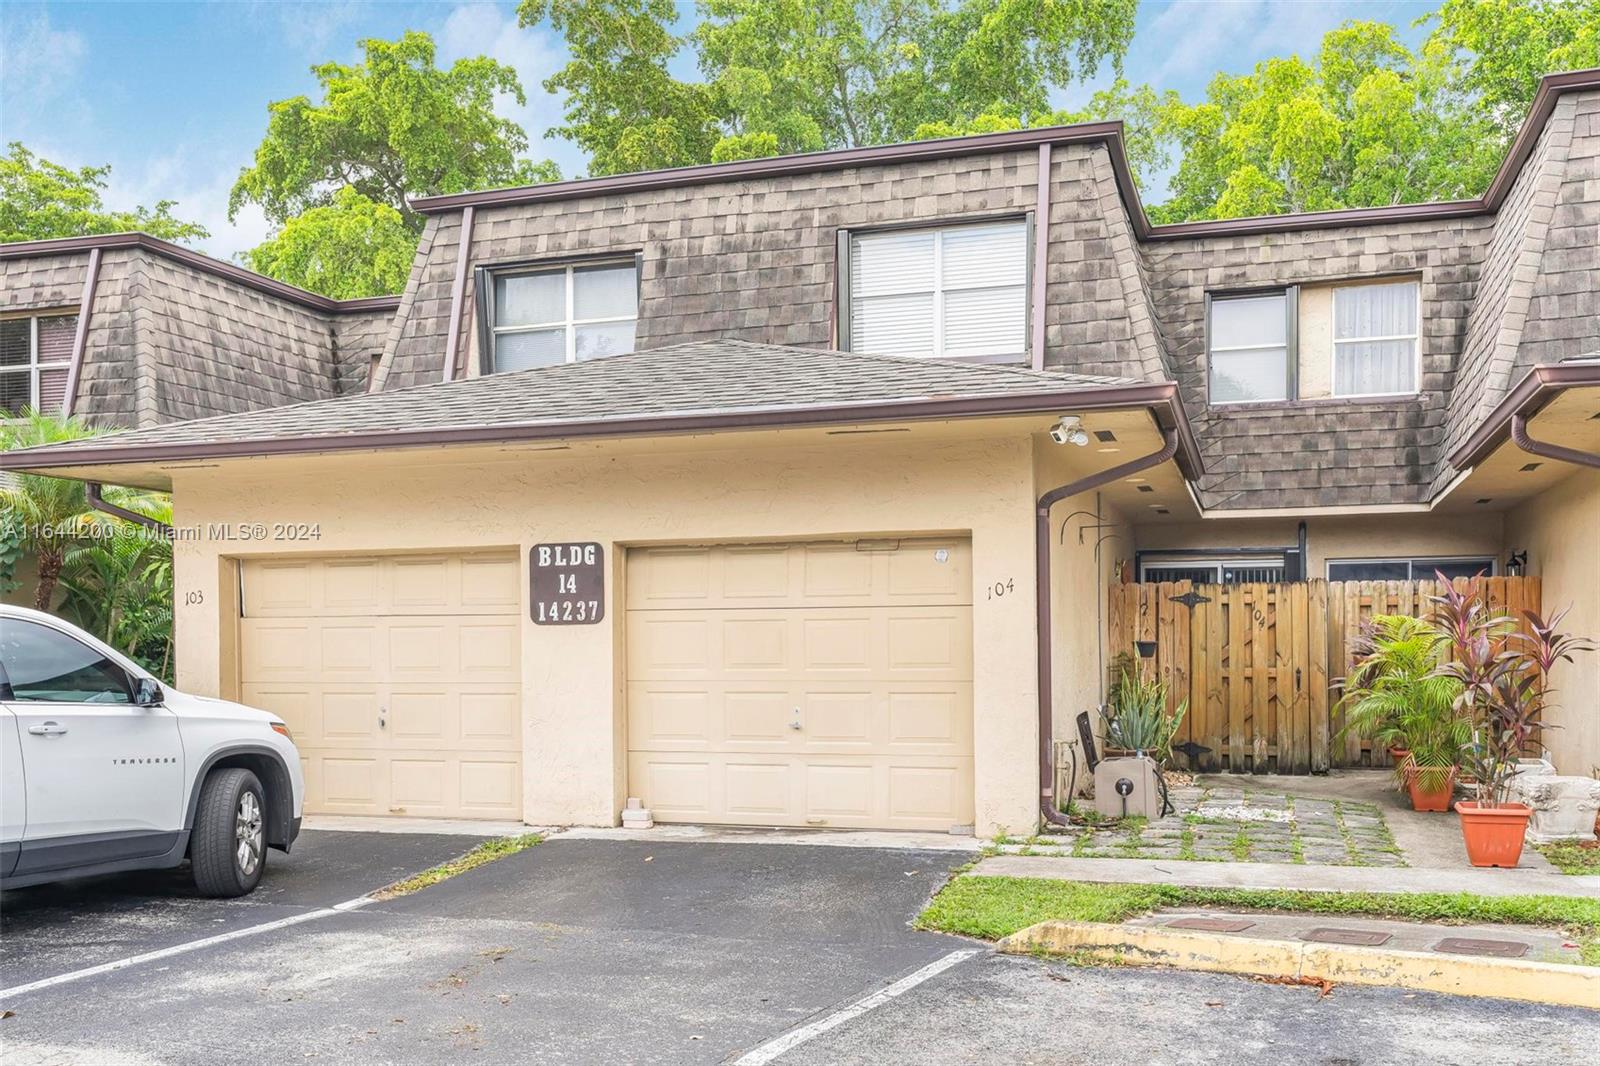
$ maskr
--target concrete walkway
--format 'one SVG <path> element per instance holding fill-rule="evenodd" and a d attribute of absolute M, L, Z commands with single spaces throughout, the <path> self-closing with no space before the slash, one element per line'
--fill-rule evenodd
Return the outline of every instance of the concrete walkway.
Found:
<path fill-rule="evenodd" d="M 1107 883 L 1168 884 L 1198 887 L 1363 892 L 1465 892 L 1488 896 L 1547 894 L 1600 899 L 1600 876 L 1555 875 L 1535 870 L 1388 868 L 1321 866 L 1291 864 L 1050 857 L 1041 856 L 1001 855 L 983 859 L 971 872 L 976 875 L 1022 877 Z"/>
<path fill-rule="evenodd" d="M 1254 791 L 1279 791 L 1296 797 L 1361 802 L 1376 805 L 1408 867 L 1457 870 L 1469 868 L 1458 816 L 1453 813 L 1418 812 L 1411 809 L 1408 799 L 1394 788 L 1391 770 L 1335 770 L 1325 775 L 1250 775 L 1208 774 L 1197 777 L 1196 786 L 1213 788 L 1244 787 Z M 1562 876 L 1537 850 L 1525 846 L 1518 868 Z"/>

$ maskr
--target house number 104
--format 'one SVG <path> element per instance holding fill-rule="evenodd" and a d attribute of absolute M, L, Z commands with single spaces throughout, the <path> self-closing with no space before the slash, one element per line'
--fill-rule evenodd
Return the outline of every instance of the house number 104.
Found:
<path fill-rule="evenodd" d="M 998 581 L 987 588 L 987 599 L 992 600 L 1003 597 L 1014 591 L 1014 578 L 1008 578 L 1003 581 Z"/>

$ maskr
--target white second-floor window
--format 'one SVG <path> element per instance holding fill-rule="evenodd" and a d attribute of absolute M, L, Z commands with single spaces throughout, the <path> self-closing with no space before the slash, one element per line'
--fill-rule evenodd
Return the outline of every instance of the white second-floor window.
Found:
<path fill-rule="evenodd" d="M 568 266 L 549 269 L 497 273 L 492 276 L 491 301 L 492 371 L 507 372 L 631 352 L 635 343 L 638 308 L 637 268 L 633 261 Z"/>
<path fill-rule="evenodd" d="M 59 412 L 64 402 L 72 348 L 77 322 L 75 314 L 7 318 L 0 321 L 0 417 L 18 417 L 28 406 L 44 412 Z"/>
<path fill-rule="evenodd" d="M 1419 286 L 1416 280 L 1384 283 L 1340 286 L 1333 291 L 1333 396 L 1391 395 L 1418 391 Z"/>
<path fill-rule="evenodd" d="M 1021 220 L 849 235 L 848 347 L 854 351 L 879 354 L 967 358 L 1022 356 L 1027 352 L 1027 300 L 1028 270 L 1027 223 Z"/>
<path fill-rule="evenodd" d="M 1210 305 L 1209 342 L 1209 402 L 1216 404 L 1284 400 L 1290 398 L 1290 361 L 1288 293 L 1282 292 L 1212 298 Z"/>

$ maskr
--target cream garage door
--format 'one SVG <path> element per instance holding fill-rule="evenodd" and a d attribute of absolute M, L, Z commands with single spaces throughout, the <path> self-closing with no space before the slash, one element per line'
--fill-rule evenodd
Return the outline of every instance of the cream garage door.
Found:
<path fill-rule="evenodd" d="M 863 543 L 800 543 L 629 550 L 627 570 L 627 708 L 629 788 L 663 821 L 944 830 L 974 822 L 970 549 L 966 539 L 920 539 Z"/>
<path fill-rule="evenodd" d="M 241 699 L 282 715 L 294 734 L 305 767 L 307 812 L 512 819 L 520 817 L 520 571 L 516 554 L 455 554 L 251 560 L 242 563 L 240 638 Z"/>

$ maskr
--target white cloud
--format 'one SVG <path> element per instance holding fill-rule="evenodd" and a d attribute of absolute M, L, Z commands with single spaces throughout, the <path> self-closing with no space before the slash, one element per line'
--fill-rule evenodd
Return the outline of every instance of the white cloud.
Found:
<path fill-rule="evenodd" d="M 496 102 L 497 113 L 519 124 L 529 136 L 531 157 L 557 159 L 567 177 L 584 163 L 567 141 L 545 137 L 546 130 L 562 122 L 562 98 L 545 90 L 542 82 L 566 64 L 567 55 L 560 42 L 542 28 L 518 26 L 514 11 L 489 4 L 462 4 L 452 10 L 437 35 L 439 66 L 447 66 L 458 59 L 485 55 L 516 70 L 527 101 L 521 106 L 511 97 L 503 94 Z"/>
<path fill-rule="evenodd" d="M 0 101 L 4 102 L 0 117 L 14 128 L 46 112 L 68 106 L 77 109 L 81 102 L 75 98 L 75 87 L 83 68 L 88 49 L 83 36 L 76 31 L 54 28 L 47 12 L 41 9 L 29 17 L 12 8 L 12 14 L 0 20 Z"/>
<path fill-rule="evenodd" d="M 133 165 L 117 165 L 113 170 L 103 197 L 110 208 L 129 211 L 137 206 L 151 207 L 160 200 L 174 200 L 173 216 L 200 223 L 211 233 L 209 238 L 193 243 L 196 248 L 219 259 L 232 260 L 235 254 L 259 244 L 273 229 L 257 205 L 246 204 L 232 222 L 227 217 L 229 194 L 236 177 L 236 164 L 231 165 L 212 150 L 180 145 Z"/>

